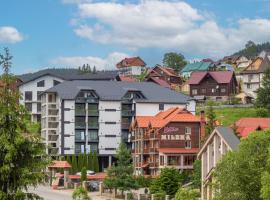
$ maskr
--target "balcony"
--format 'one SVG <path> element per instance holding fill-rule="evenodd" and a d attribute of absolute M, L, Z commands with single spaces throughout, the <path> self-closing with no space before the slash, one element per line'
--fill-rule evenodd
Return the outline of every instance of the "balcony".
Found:
<path fill-rule="evenodd" d="M 98 116 L 99 115 L 99 111 L 97 109 L 95 110 L 90 109 L 92 110 L 88 110 L 88 116 Z"/>
<path fill-rule="evenodd" d="M 121 125 L 122 129 L 126 129 L 129 130 L 131 124 L 129 123 L 121 123 Z"/>
<path fill-rule="evenodd" d="M 122 110 L 122 116 L 133 116 L 134 115 L 134 111 L 130 110 Z"/>
<path fill-rule="evenodd" d="M 85 116 L 86 114 L 86 113 L 85 109 L 75 109 L 75 116 Z"/>
<path fill-rule="evenodd" d="M 85 122 L 75 122 L 75 128 L 78 129 L 85 129 L 86 127 L 86 126 Z"/>
<path fill-rule="evenodd" d="M 158 153 L 158 149 L 154 147 L 150 147 L 152 148 L 149 148 L 149 153 Z"/>
<path fill-rule="evenodd" d="M 91 129 L 98 129 L 99 127 L 99 126 L 98 122 L 88 122 L 88 128 Z"/>
<path fill-rule="evenodd" d="M 58 108 L 59 107 L 55 104 L 53 103 L 49 103 L 51 104 L 48 104 L 48 109 L 51 110 L 57 110 Z"/>

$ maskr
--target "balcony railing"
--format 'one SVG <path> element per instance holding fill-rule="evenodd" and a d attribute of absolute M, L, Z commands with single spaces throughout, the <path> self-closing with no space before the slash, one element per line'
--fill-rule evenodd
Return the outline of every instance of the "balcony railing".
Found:
<path fill-rule="evenodd" d="M 122 110 L 122 116 L 133 116 L 134 115 L 134 111 L 130 110 Z"/>
<path fill-rule="evenodd" d="M 79 128 L 83 129 L 84 128 L 85 130 L 86 126 L 85 122 L 75 122 L 75 128 Z"/>
<path fill-rule="evenodd" d="M 88 110 L 88 116 L 98 116 L 99 115 L 99 111 L 97 110 Z"/>
<path fill-rule="evenodd" d="M 86 112 L 85 109 L 75 109 L 75 115 L 78 116 L 85 116 Z"/>
<path fill-rule="evenodd" d="M 80 135 L 76 137 L 76 134 L 75 137 L 75 142 L 85 142 L 85 138 L 81 138 L 81 135 Z"/>
<path fill-rule="evenodd" d="M 88 122 L 88 128 L 89 128 L 92 129 L 90 128 L 97 129 L 99 127 L 98 122 Z"/>

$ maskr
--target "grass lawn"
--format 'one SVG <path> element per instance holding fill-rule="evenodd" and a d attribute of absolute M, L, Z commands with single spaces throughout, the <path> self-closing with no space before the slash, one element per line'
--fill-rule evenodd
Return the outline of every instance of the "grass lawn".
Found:
<path fill-rule="evenodd" d="M 220 109 L 216 109 L 214 110 L 216 114 L 217 118 L 217 120 L 221 122 L 221 126 L 222 125 L 226 126 L 231 125 L 236 121 L 241 118 L 246 117 L 257 117 L 255 108 L 224 108 Z"/>

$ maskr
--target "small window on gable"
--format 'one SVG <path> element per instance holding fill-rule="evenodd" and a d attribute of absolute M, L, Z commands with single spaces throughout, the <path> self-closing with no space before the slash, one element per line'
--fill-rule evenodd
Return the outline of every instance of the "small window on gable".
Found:
<path fill-rule="evenodd" d="M 37 87 L 44 87 L 45 85 L 45 80 L 44 80 L 37 82 Z"/>
<path fill-rule="evenodd" d="M 159 110 L 161 111 L 162 110 L 163 112 L 164 108 L 164 104 L 159 104 Z"/>
<path fill-rule="evenodd" d="M 189 127 L 185 127 L 185 134 L 191 134 L 191 128 Z"/>
<path fill-rule="evenodd" d="M 53 81 L 53 85 L 55 86 L 61 83 L 60 81 L 54 80 Z"/>

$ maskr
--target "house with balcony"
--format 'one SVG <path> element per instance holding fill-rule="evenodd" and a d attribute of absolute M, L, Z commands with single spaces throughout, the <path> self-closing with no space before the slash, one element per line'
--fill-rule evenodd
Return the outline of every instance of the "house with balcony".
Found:
<path fill-rule="evenodd" d="M 243 91 L 244 92 L 255 99 L 256 99 L 257 95 L 256 92 L 261 86 L 262 88 L 262 82 L 265 70 L 270 68 L 270 55 L 269 55 L 265 53 L 263 54 L 262 54 L 255 59 L 254 58 L 253 62 L 249 65 L 241 72 L 243 85 L 242 87 Z"/>
<path fill-rule="evenodd" d="M 153 83 L 141 82 L 131 83 L 127 82 L 107 81 L 83 81 L 76 80 L 72 81 L 66 81 L 55 86 L 45 91 L 42 95 L 42 114 L 41 118 L 42 130 L 42 136 L 47 145 L 47 153 L 53 155 L 68 155 L 93 152 L 98 151 L 101 169 L 105 169 L 114 162 L 114 156 L 120 142 L 123 141 L 131 148 L 131 141 L 130 126 L 136 116 L 154 116 L 159 112 L 174 107 L 185 108 L 191 112 L 195 112 L 195 104 L 194 100 L 187 96 L 159 86 Z"/>
<path fill-rule="evenodd" d="M 131 57 L 129 58 L 125 58 L 118 63 L 117 62 L 116 66 L 118 70 L 119 76 L 123 78 L 123 77 L 128 76 L 138 76 L 142 74 L 146 69 L 146 63 L 139 57 Z"/>
<path fill-rule="evenodd" d="M 240 141 L 231 128 L 227 127 L 216 127 L 212 133 L 201 148 L 198 154 L 198 157 L 201 161 L 201 179 L 202 183 L 201 194 L 201 199 L 204 200 L 212 200 L 214 197 L 214 193 L 212 189 L 212 181 L 213 183 L 212 175 L 215 168 L 222 157 L 224 155 L 229 151 L 233 151 L 236 150 L 240 142 Z"/>
<path fill-rule="evenodd" d="M 46 90 L 64 81 L 77 80 L 114 80 L 117 75 L 117 71 L 110 71 L 98 72 L 94 74 L 92 73 L 86 73 L 74 68 L 49 68 L 51 69 L 46 69 L 31 73 L 20 75 L 17 77 L 21 80 L 18 86 L 19 90 L 22 96 L 20 100 L 20 104 L 24 105 L 31 115 L 32 121 L 39 122 L 41 121 L 41 94 Z"/>
<path fill-rule="evenodd" d="M 156 116 L 137 116 L 132 126 L 133 161 L 136 175 L 158 175 L 163 167 L 174 167 L 182 171 L 185 170 L 193 170 L 193 163 L 196 159 L 200 146 L 200 141 L 204 136 L 205 118 L 203 112 L 200 117 L 194 115 L 185 109 L 174 107 L 164 111 L 159 112 Z"/>
<path fill-rule="evenodd" d="M 191 96 L 199 100 L 212 99 L 218 101 L 224 101 L 229 100 L 229 98 L 237 93 L 237 81 L 234 72 L 230 71 L 210 71 L 206 72 L 194 72 L 192 73 L 190 78 L 188 81 L 190 89 L 190 96 Z"/>

